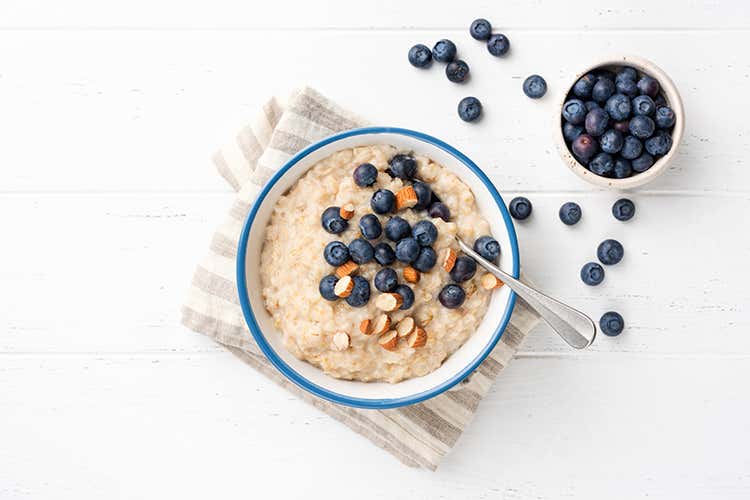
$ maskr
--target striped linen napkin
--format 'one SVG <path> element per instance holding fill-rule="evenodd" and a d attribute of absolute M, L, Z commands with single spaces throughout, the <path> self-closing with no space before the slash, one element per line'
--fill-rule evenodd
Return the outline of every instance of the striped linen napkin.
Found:
<path fill-rule="evenodd" d="M 469 423 L 481 400 L 486 394 L 495 378 L 511 359 L 528 332 L 538 323 L 538 316 L 518 299 L 511 320 L 497 346 L 475 372 L 461 383 L 441 395 L 416 405 L 391 410 L 362 410 L 341 406 L 315 397 L 291 383 L 273 367 L 256 345 L 245 323 L 239 303 L 235 275 L 235 258 L 242 224 L 261 186 L 294 154 L 308 145 L 337 132 L 362 126 L 365 122 L 310 88 L 305 88 L 294 93 L 285 104 L 274 98 L 268 100 L 256 121 L 242 130 L 235 140 L 214 155 L 214 162 L 219 172 L 237 192 L 237 198 L 226 219 L 213 236 L 208 255 L 197 268 L 182 311 L 182 324 L 195 331 L 204 334 L 226 347 L 235 355 L 283 387 L 341 422 L 392 454 L 407 465 L 435 470 L 442 458 L 448 453 Z"/>

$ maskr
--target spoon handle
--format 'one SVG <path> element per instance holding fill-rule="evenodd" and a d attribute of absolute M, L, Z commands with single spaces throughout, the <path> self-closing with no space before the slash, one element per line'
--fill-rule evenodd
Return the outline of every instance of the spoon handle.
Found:
<path fill-rule="evenodd" d="M 586 348 L 593 342 L 596 335 L 596 326 L 593 320 L 583 313 L 521 282 L 483 258 L 464 242 L 460 238 L 456 237 L 461 250 L 473 258 L 484 268 L 499 278 L 530 305 L 553 329 L 567 343 L 572 347 L 578 349 Z"/>

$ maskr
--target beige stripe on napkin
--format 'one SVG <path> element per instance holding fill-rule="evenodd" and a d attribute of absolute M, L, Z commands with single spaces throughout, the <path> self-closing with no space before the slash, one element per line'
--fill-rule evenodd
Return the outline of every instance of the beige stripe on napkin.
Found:
<path fill-rule="evenodd" d="M 496 348 L 472 375 L 450 390 L 441 395 L 419 404 L 391 410 L 360 410 L 334 404 L 318 398 L 298 388 L 277 371 L 259 350 L 246 326 L 239 304 L 234 269 L 239 235 L 245 217 L 262 184 L 295 153 L 306 146 L 337 132 L 361 126 L 366 122 L 309 88 L 305 88 L 292 95 L 285 105 L 274 98 L 267 103 L 255 121 L 243 129 L 236 138 L 214 155 L 214 163 L 220 174 L 237 192 L 237 198 L 228 215 L 211 240 L 208 254 L 197 268 L 182 311 L 182 321 L 188 328 L 206 335 L 225 346 L 238 357 L 283 387 L 341 422 L 395 456 L 407 465 L 434 470 L 453 446 L 471 420 L 481 400 L 488 392 L 494 380 L 511 359 L 528 333 L 538 322 L 538 316 L 521 300 L 517 301 L 511 320 Z"/>

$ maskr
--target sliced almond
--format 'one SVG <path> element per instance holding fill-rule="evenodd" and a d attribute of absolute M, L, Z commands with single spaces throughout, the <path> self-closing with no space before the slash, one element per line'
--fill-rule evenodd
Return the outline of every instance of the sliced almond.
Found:
<path fill-rule="evenodd" d="M 384 293 L 379 295 L 375 302 L 376 307 L 384 311 L 390 312 L 395 310 L 399 308 L 403 303 L 403 299 L 400 294 L 396 293 Z"/>
<path fill-rule="evenodd" d="M 353 288 L 353 279 L 349 276 L 344 276 L 335 283 L 334 290 L 334 294 L 340 298 L 344 298 L 348 297 L 351 293 Z"/>
<path fill-rule="evenodd" d="M 391 319 L 385 314 L 380 314 L 376 319 L 373 326 L 373 333 L 377 335 L 381 335 L 389 330 L 391 323 Z"/>
<path fill-rule="evenodd" d="M 398 340 L 398 335 L 396 330 L 390 330 L 379 337 L 378 341 L 379 345 L 383 348 L 389 351 L 395 350 Z"/>
<path fill-rule="evenodd" d="M 480 279 L 480 283 L 482 287 L 486 290 L 491 290 L 496 289 L 502 287 L 504 283 L 499 278 L 494 275 L 490 273 L 485 273 Z"/>
<path fill-rule="evenodd" d="M 442 262 L 441 266 L 446 272 L 450 272 L 453 268 L 456 261 L 457 255 L 454 249 L 450 248 L 446 248 L 443 253 Z"/>
<path fill-rule="evenodd" d="M 366 319 L 361 321 L 359 328 L 360 332 L 365 335 L 369 335 L 373 333 L 372 330 L 372 323 L 370 319 Z"/>
<path fill-rule="evenodd" d="M 337 332 L 333 335 L 332 342 L 332 346 L 335 350 L 340 351 L 344 351 L 349 347 L 350 343 L 350 338 L 348 334 L 340 331 L 341 332 Z"/>
<path fill-rule="evenodd" d="M 417 326 L 407 339 L 407 345 L 412 348 L 418 348 L 423 347 L 426 343 L 427 339 L 427 335 L 425 330 Z"/>
<path fill-rule="evenodd" d="M 403 271 L 403 275 L 405 280 L 410 283 L 419 283 L 421 276 L 420 272 L 411 266 L 407 266 Z"/>
<path fill-rule="evenodd" d="M 418 198 L 416 192 L 412 186 L 405 186 L 399 190 L 396 194 L 396 209 L 399 210 L 406 208 L 410 208 L 415 206 L 418 202 Z"/>
<path fill-rule="evenodd" d="M 397 325 L 396 330 L 400 338 L 405 337 L 411 334 L 414 330 L 416 325 L 414 319 L 411 317 L 404 317 Z"/>
<path fill-rule="evenodd" d="M 344 276 L 348 276 L 356 272 L 359 267 L 353 260 L 350 260 L 340 266 L 336 269 L 335 274 L 339 279 L 343 278 Z"/>
<path fill-rule="evenodd" d="M 346 220 L 350 220 L 353 217 L 355 208 L 353 204 L 349 203 L 344 205 L 339 209 L 339 214 L 342 218 Z"/>

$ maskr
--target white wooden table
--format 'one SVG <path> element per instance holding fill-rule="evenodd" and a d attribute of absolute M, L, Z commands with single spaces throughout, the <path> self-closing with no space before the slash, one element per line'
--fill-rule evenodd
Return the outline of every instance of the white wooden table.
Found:
<path fill-rule="evenodd" d="M 750 211 L 750 92 L 750 11 L 744 2 L 603 2 L 379 1 L 253 2 L 225 0 L 195 4 L 135 0 L 109 5 L 91 0 L 59 2 L 28 0 L 0 4 L 0 462 L 0 498 L 410 498 L 722 498 L 747 498 L 750 494 L 750 310 L 748 215 Z M 286 393 L 212 343 L 178 325 L 179 307 L 193 269 L 233 197 L 209 164 L 210 153 L 250 118 L 266 97 L 308 83 L 376 122 L 424 130 L 458 146 L 484 167 L 508 199 L 520 193 L 534 201 L 534 218 L 518 226 L 524 268 L 536 283 L 596 316 L 612 308 L 624 314 L 628 329 L 617 339 L 601 337 L 587 353 L 572 352 L 545 328 L 535 332 L 480 407 L 476 420 L 437 473 L 410 470 L 352 432 Z M 630 195 L 637 205 L 638 217 L 626 225 L 614 221 L 609 210 L 617 194 L 592 189 L 566 170 L 554 150 L 550 121 L 558 95 L 576 71 L 600 56 L 625 53 L 644 55 L 672 75 L 684 98 L 688 128 L 675 165 L 658 181 Z M 452 38 L 473 70 L 467 86 L 451 85 L 437 68 L 423 73 L 406 63 L 406 50 L 416 42 L 431 44 L 440 37 Z M 626 245 L 626 259 L 609 272 L 602 287 L 585 287 L 577 275 L 604 237 L 616 237 Z M 512 55 L 495 60 L 466 33 L 472 18 L 485 16 L 512 40 Z M 477 95 L 485 103 L 486 119 L 479 125 L 463 124 L 454 113 L 457 101 L 467 95 Z M 537 103 L 521 95 L 521 80 L 531 72 L 544 75 L 552 91 Z M 557 207 L 570 199 L 583 205 L 584 219 L 568 229 L 557 220 Z"/>

